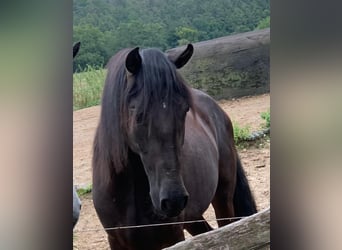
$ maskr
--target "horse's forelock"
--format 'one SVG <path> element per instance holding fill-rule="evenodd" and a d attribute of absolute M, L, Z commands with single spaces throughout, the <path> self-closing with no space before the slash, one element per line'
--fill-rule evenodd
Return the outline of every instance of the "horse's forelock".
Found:
<path fill-rule="evenodd" d="M 172 108 L 176 108 L 174 102 L 180 98 L 185 100 L 191 108 L 193 108 L 193 104 L 190 90 L 185 81 L 177 71 L 175 66 L 167 57 L 164 53 L 156 49 L 145 49 L 141 50 L 142 64 L 141 70 L 135 77 L 135 88 L 139 88 L 139 93 L 142 97 L 139 102 L 137 113 L 141 114 L 146 118 L 153 117 L 153 108 L 164 103 L 169 107 L 171 112 L 178 112 Z"/>

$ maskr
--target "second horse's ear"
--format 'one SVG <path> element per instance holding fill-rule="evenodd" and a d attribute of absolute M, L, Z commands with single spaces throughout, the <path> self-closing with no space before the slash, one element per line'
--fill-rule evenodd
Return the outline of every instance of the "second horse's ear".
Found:
<path fill-rule="evenodd" d="M 137 47 L 135 48 L 129 52 L 126 58 L 126 60 L 125 65 L 128 72 L 134 75 L 135 74 L 137 74 L 141 67 L 142 61 L 141 57 L 139 53 L 139 47 Z"/>
<path fill-rule="evenodd" d="M 73 46 L 73 58 L 76 56 L 79 50 L 80 46 L 80 44 L 82 43 L 78 42 Z"/>
<path fill-rule="evenodd" d="M 192 44 L 188 44 L 185 50 L 179 55 L 172 55 L 168 54 L 168 58 L 173 62 L 178 69 L 182 67 L 189 61 L 193 54 L 194 48 Z"/>

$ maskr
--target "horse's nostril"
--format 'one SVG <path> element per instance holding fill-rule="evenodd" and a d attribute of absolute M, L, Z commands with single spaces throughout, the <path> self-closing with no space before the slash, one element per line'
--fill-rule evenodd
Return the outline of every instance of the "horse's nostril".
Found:
<path fill-rule="evenodd" d="M 188 197 L 189 196 L 184 196 L 180 197 L 176 197 L 172 199 L 163 199 L 161 202 L 161 209 L 168 214 L 177 215 L 184 209 L 187 203 Z"/>
<path fill-rule="evenodd" d="M 161 209 L 164 211 L 168 211 L 170 209 L 171 205 L 170 200 L 168 199 L 163 199 L 161 202 Z"/>

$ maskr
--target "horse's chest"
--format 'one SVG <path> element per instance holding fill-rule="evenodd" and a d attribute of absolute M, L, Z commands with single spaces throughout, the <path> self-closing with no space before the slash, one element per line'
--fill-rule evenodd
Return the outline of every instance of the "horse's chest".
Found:
<path fill-rule="evenodd" d="M 150 198 L 146 194 L 141 192 L 137 192 L 129 199 L 134 201 L 134 203 L 126 204 L 125 209 L 120 211 L 125 211 L 126 214 L 122 217 L 126 217 L 130 222 L 127 221 L 128 225 L 134 226 L 130 229 L 120 230 L 116 233 L 116 237 L 120 238 L 122 244 L 126 246 L 130 246 L 130 249 L 161 249 L 171 245 L 178 241 L 174 239 L 183 229 L 179 226 L 150 226 L 153 224 L 158 224 L 163 222 L 154 212 Z"/>

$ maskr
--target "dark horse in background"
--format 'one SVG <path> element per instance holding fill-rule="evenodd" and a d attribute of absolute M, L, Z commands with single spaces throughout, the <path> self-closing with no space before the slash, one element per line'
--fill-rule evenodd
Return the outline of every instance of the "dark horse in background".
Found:
<path fill-rule="evenodd" d="M 75 186 L 73 186 L 73 226 L 74 228 L 79 218 L 81 207 L 81 202 L 77 193 L 76 190 Z M 77 55 L 80 48 L 80 42 L 78 42 L 73 45 L 73 59 Z"/>
<path fill-rule="evenodd" d="M 216 218 L 247 216 L 256 212 L 256 206 L 234 144 L 232 123 L 226 114 L 211 97 L 200 91 L 190 88 L 185 82 L 177 70 L 186 64 L 193 54 L 193 47 L 190 43 L 180 55 L 168 55 L 156 49 L 123 49 L 113 56 L 107 65 L 108 71 L 103 93 L 101 115 L 94 142 L 93 167 L 93 201 L 98 215 L 104 228 L 123 226 L 163 223 L 203 219 L 202 215 L 211 203 L 215 210 Z M 197 222 L 190 224 L 183 224 L 127 229 L 107 230 L 108 238 L 111 249 L 160 249 L 184 240 L 183 228 L 195 236 L 213 229 L 207 222 Z M 218 221 L 219 226 L 227 225 L 229 221 Z"/>

